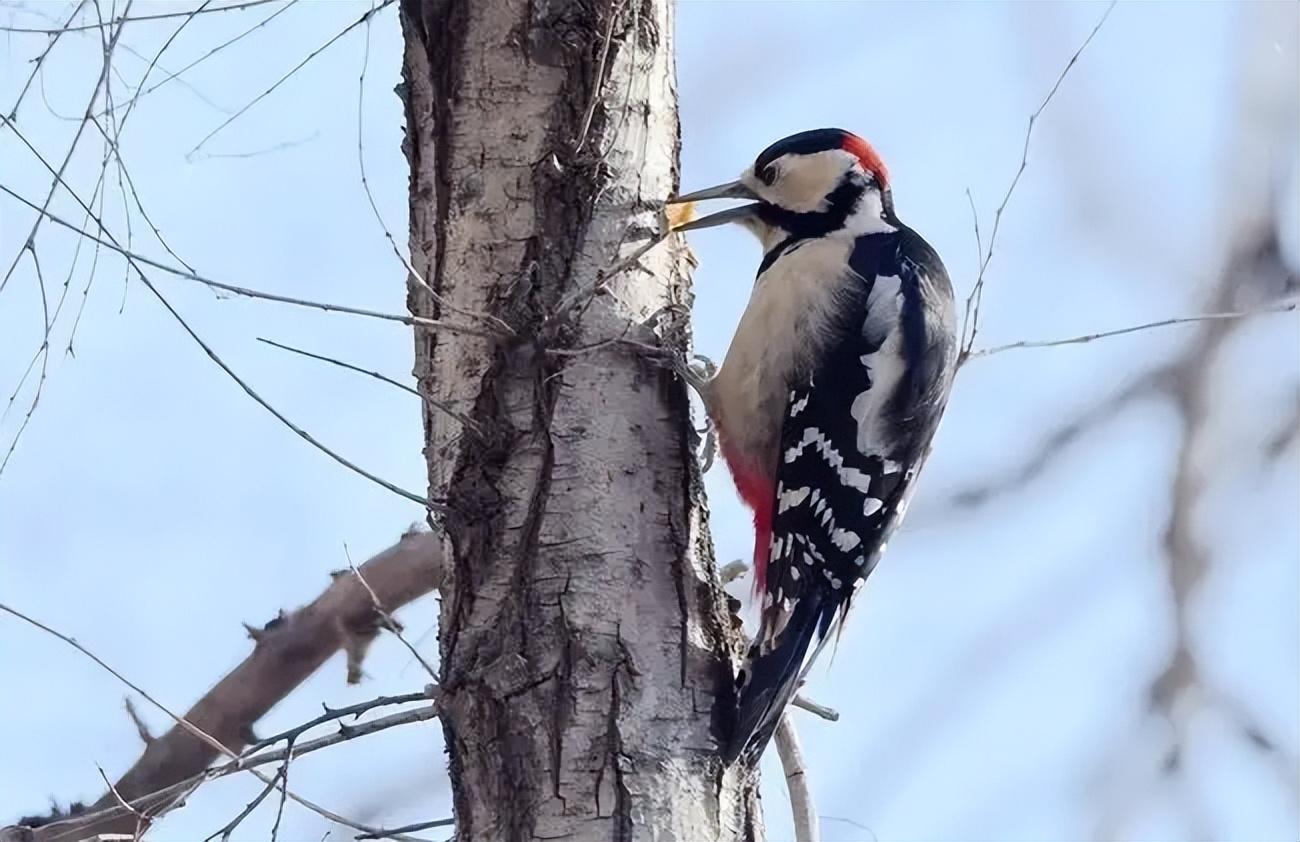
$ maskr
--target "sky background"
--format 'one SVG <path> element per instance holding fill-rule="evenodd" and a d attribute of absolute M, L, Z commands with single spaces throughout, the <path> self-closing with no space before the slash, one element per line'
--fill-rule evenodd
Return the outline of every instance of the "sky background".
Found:
<path fill-rule="evenodd" d="M 1209 418 L 1192 460 L 1206 489 L 1193 517 L 1211 564 L 1187 611 L 1201 680 L 1168 721 L 1151 715 L 1147 697 L 1176 640 L 1164 534 L 1182 431 L 1174 404 L 1153 394 L 1105 409 L 1025 483 L 1008 483 L 1056 432 L 1186 349 L 1198 328 L 1177 327 L 1066 347 L 1011 351 L 964 368 L 910 518 L 867 587 L 832 664 L 816 668 L 807 695 L 842 712 L 838 724 L 799 716 L 825 840 L 1295 840 L 1300 829 L 1300 447 L 1265 452 L 1300 407 L 1300 322 L 1294 314 L 1262 316 L 1235 327 L 1207 371 Z M 238 391 L 108 253 L 90 271 L 93 248 L 46 224 L 36 241 L 52 308 L 77 257 L 39 406 L 0 477 L 0 598 L 73 636 L 174 709 L 184 709 L 250 650 L 242 627 L 314 598 L 332 570 L 384 548 L 423 512 L 307 446 Z M 1144 3 L 1118 6 L 1041 117 L 989 271 L 981 345 L 1067 337 L 1203 311 L 1241 217 L 1264 187 L 1274 191 L 1285 258 L 1300 266 L 1297 5 Z M 890 166 L 898 214 L 936 246 L 964 298 L 977 274 L 969 188 L 985 233 L 1020 159 L 1026 121 L 1104 10 L 1102 4 L 683 3 L 678 6 L 677 47 L 685 190 L 730 180 L 773 140 L 808 127 L 842 126 L 869 138 Z M 355 30 L 196 151 L 207 134 L 368 8 L 365 4 L 301 2 L 224 52 L 140 100 L 123 132 L 123 153 L 142 204 L 176 253 L 205 275 L 264 290 L 402 313 L 405 275 L 368 208 L 358 173 L 358 79 L 369 38 L 361 137 L 370 187 L 398 242 L 405 240 L 406 164 L 401 154 L 400 35 L 393 7 Z M 397 389 L 256 343 L 267 336 L 409 380 L 413 345 L 406 327 L 261 302 L 221 299 L 191 283 L 159 275 L 160 287 L 222 357 L 280 409 L 351 459 L 406 489 L 426 487 L 418 401 Z M 96 764 L 115 777 L 140 753 L 139 737 L 121 708 L 122 687 L 75 651 L 10 618 L 0 617 L 0 821 L 103 790 Z M 358 820 L 393 825 L 450 814 L 437 725 L 392 730 L 294 763 L 296 790 Z M 53 162 L 65 154 L 97 75 L 102 46 L 94 32 L 63 39 L 17 117 L 20 130 Z M 720 360 L 747 297 L 759 250 L 742 230 L 714 229 L 690 235 L 697 256 L 695 325 L 698 350 Z M 350 689 L 334 660 L 259 725 L 266 734 L 333 707 L 423 685 L 422 671 L 395 640 L 380 639 L 365 665 L 370 680 Z M 42 339 L 38 277 L 26 258 L 0 296 L 0 412 Z M 199 839 L 220 827 L 258 791 L 256 780 L 234 777 L 206 787 L 152 833 L 157 840 Z M 177 36 L 158 68 L 176 70 L 279 8 L 206 15 Z M 720 466 L 707 477 L 718 559 L 749 557 L 751 526 Z M 45 36 L 0 32 L 0 110 L 10 109 Z M 0 183 L 39 202 L 49 178 L 11 132 L 0 127 Z M 134 84 L 178 20 L 128 26 L 117 70 Z M 0 195 L 0 272 L 20 253 L 33 214 Z M 0 26 L 51 26 L 72 4 L 4 1 Z M 791 838 L 783 784 L 771 756 L 764 793 L 771 839 Z M 90 129 L 67 176 L 85 197 L 95 188 L 103 149 Z M 435 603 L 426 599 L 400 616 L 425 653 L 436 654 Z M 319 840 L 325 820 L 289 805 L 281 838 Z M 30 379 L 0 425 L 0 461 L 16 436 L 34 392 Z M 134 212 L 131 239 L 141 252 L 170 260 Z M 116 173 L 111 169 L 106 218 L 126 235 Z M 266 838 L 274 810 L 261 810 L 234 837 Z M 1276 89 L 1266 132 L 1241 115 Z M 1263 752 L 1241 736 L 1241 712 L 1276 748 Z M 992 484 L 1008 489 L 973 507 L 961 495 Z M 72 314 L 86 298 L 72 356 L 65 353 Z M 1182 749 L 1175 774 L 1163 767 L 1176 734 Z M 136 2 L 134 16 L 176 7 Z M 80 219 L 65 196 L 51 209 Z M 164 715 L 141 709 L 158 732 Z"/>

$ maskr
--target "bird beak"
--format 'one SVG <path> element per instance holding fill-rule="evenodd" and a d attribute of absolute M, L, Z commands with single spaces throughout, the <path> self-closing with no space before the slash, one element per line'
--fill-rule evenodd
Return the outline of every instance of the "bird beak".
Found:
<path fill-rule="evenodd" d="M 758 200 L 759 196 L 740 180 L 669 199 L 667 203 L 669 207 L 668 214 L 671 230 L 676 231 L 685 231 L 721 225 L 751 217 L 758 206 L 756 202 L 720 211 L 703 217 L 692 219 L 695 202 L 712 199 L 743 199 Z"/>

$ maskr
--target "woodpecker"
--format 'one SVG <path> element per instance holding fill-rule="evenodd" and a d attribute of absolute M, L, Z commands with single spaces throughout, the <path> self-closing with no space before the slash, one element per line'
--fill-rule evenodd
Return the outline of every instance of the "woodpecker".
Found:
<path fill-rule="evenodd" d="M 760 627 L 738 676 L 737 725 L 722 753 L 729 764 L 742 756 L 755 762 L 832 628 L 841 629 L 852 600 L 886 549 L 886 541 L 901 521 L 947 401 L 958 355 L 953 295 L 947 272 L 933 248 L 896 216 L 886 167 L 868 142 L 842 129 L 817 129 L 786 137 L 765 149 L 737 181 L 670 199 L 680 232 L 735 222 L 755 233 L 764 250 L 752 292 L 721 367 L 710 377 L 680 365 L 678 369 L 700 394 L 741 498 L 753 511 L 755 589 L 762 598 Z M 745 199 L 749 203 L 691 220 L 692 203 L 710 199 Z"/>

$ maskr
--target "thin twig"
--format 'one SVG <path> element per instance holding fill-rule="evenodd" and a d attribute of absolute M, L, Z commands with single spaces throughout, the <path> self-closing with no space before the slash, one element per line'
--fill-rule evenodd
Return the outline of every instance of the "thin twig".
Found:
<path fill-rule="evenodd" d="M 825 720 L 835 722 L 839 720 L 840 714 L 835 710 L 812 701 L 801 695 L 795 695 L 791 703 L 792 705 L 814 714 Z"/>
<path fill-rule="evenodd" d="M 56 35 L 62 32 L 77 32 L 115 27 L 119 27 L 124 24 L 159 20 L 190 15 L 192 11 L 159 13 L 128 17 L 129 5 L 128 10 L 118 17 L 92 24 L 73 26 L 66 26 L 60 29 L 0 26 L 0 31 L 21 34 L 35 34 Z M 207 9 L 208 13 L 243 10 L 273 2 L 279 2 L 279 0 L 246 0 L 237 4 L 215 8 Z"/>
<path fill-rule="evenodd" d="M 235 829 L 256 809 L 284 778 L 286 767 L 282 766 L 275 776 L 259 792 L 230 822 L 204 839 L 204 842 L 210 842 L 220 835 L 222 842 L 228 842 Z"/>
<path fill-rule="evenodd" d="M 138 91 L 126 104 L 128 106 L 174 80 L 214 55 L 231 46 L 257 30 L 267 25 L 277 17 L 292 8 L 299 0 L 288 0 L 285 5 L 278 9 L 270 15 L 237 35 L 211 49 L 198 58 L 176 71 L 168 73 L 166 77 L 151 87 Z M 105 116 L 102 111 L 95 116 Z"/>
<path fill-rule="evenodd" d="M 191 159 L 210 140 L 266 97 L 272 93 L 306 65 L 358 26 L 366 22 L 377 13 L 392 4 L 396 0 L 382 0 L 379 4 L 368 10 L 357 19 L 309 54 L 273 84 L 229 117 L 209 133 L 186 153 L 186 158 Z"/>
<path fill-rule="evenodd" d="M 3 415 L 7 415 L 16 397 L 26 381 L 38 358 L 40 362 L 39 374 L 30 404 L 0 464 L 0 475 L 4 472 L 40 403 L 48 373 L 49 351 L 49 342 L 51 322 L 44 278 L 37 251 L 30 239 L 23 250 L 30 252 L 38 284 L 42 304 L 44 327 L 43 340 L 32 360 L 12 395 Z"/>
<path fill-rule="evenodd" d="M 598 62 L 595 73 L 591 96 L 586 109 L 579 134 L 573 146 L 575 151 L 580 151 L 585 143 L 589 132 L 605 81 L 605 70 L 612 40 L 614 26 L 617 20 L 626 4 L 626 0 L 621 0 L 617 8 L 611 9 L 603 39 Z"/>
<path fill-rule="evenodd" d="M 232 109 L 225 107 L 202 89 L 182 78 L 177 78 L 178 85 L 187 90 L 197 100 L 217 112 L 224 114 L 232 113 Z M 147 64 L 151 60 L 129 44 L 124 43 L 119 45 L 125 54 Z M 105 118 L 109 112 L 106 108 L 93 115 L 98 119 Z M 114 73 L 123 83 L 129 85 L 115 66 Z M 163 72 L 171 73 L 167 66 L 159 62 L 158 66 Z M 140 85 L 135 85 L 135 93 L 139 94 L 142 90 Z M 118 105 L 123 108 L 129 104 L 129 100 Z"/>
<path fill-rule="evenodd" d="M 808 784 L 807 767 L 792 720 L 788 714 L 783 716 L 777 728 L 774 738 L 786 779 L 794 824 L 795 842 L 820 842 L 820 830 L 818 817 Z"/>
<path fill-rule="evenodd" d="M 90 659 L 124 685 L 128 687 L 168 716 L 178 725 L 195 737 L 223 753 L 231 755 L 231 751 L 214 738 L 176 714 L 137 685 L 132 682 L 76 640 L 6 604 L 0 602 L 0 610 L 9 614 L 60 640 Z"/>
<path fill-rule="evenodd" d="M 39 211 L 41 211 L 24 241 L 24 245 L 33 243 L 64 173 L 75 153 L 81 137 L 92 113 L 98 98 L 109 77 L 111 66 L 111 56 L 124 27 L 119 26 L 112 30 L 112 35 L 105 48 L 104 59 L 99 77 L 88 102 L 81 120 L 65 155 L 57 170 L 50 169 L 55 174 L 48 193 Z M 0 282 L 0 293 L 4 290 L 17 266 L 22 254 L 21 249 Z M 12 119 L 5 117 L 0 123 L 8 125 L 15 134 L 19 134 L 16 126 Z M 128 0 L 127 8 L 128 12 L 133 0 Z"/>
<path fill-rule="evenodd" d="M 194 268 L 175 251 L 163 236 L 161 231 L 147 212 L 140 197 L 136 186 L 115 139 L 106 132 L 98 120 L 92 118 L 92 123 L 105 139 L 111 154 L 117 162 L 119 174 L 125 181 L 125 187 L 141 216 L 146 221 L 155 237 L 167 253 L 177 260 L 188 270 L 193 272 Z M 125 120 L 125 116 L 116 128 L 116 134 L 120 136 Z M 123 184 L 119 181 L 120 190 Z"/>
<path fill-rule="evenodd" d="M 976 281 L 971 293 L 966 302 L 959 346 L 958 367 L 964 364 L 970 357 L 978 331 L 980 311 L 988 266 L 993 256 L 995 244 L 1003 215 L 1027 165 L 1030 143 L 1037 120 L 1055 96 L 1065 79 L 1084 51 L 1098 33 L 1119 0 L 1111 1 L 1089 34 L 1071 57 L 1038 107 L 1029 117 L 1023 144 L 1021 161 L 994 215 L 994 219 L 987 246 L 979 263 Z M 973 198 L 967 192 L 975 218 L 976 231 L 978 243 L 978 215 L 974 209 Z"/>
<path fill-rule="evenodd" d="M 373 622 L 373 607 L 368 595 L 351 576 L 336 576 L 330 586 L 314 600 L 287 615 L 262 637 L 247 658 L 226 674 L 186 712 L 185 717 L 231 747 L 248 748 L 253 725 L 341 649 L 349 627 Z M 115 785 L 136 807 L 145 806 L 155 815 L 179 806 L 206 779 L 202 776 L 222 754 L 177 724 L 148 745 Z M 398 542 L 370 558 L 362 568 L 387 605 L 406 605 L 439 587 L 445 569 L 441 537 L 412 528 Z M 112 793 L 104 793 L 90 811 L 45 825 L 35 835 L 44 842 L 72 842 L 102 833 L 120 833 L 128 829 L 126 811 L 113 807 Z M 381 697 L 369 704 L 389 704 L 400 697 Z M 413 702 L 430 697 L 427 690 L 412 697 Z M 357 712 L 358 705 L 340 712 Z"/>
<path fill-rule="evenodd" d="M 73 638 L 1 602 L 0 610 L 26 622 L 71 646 L 164 713 L 184 730 L 232 760 L 221 768 L 230 770 L 226 774 L 246 770 L 265 783 L 271 779 L 251 767 L 282 760 L 288 755 L 287 749 L 267 752 L 254 758 L 245 759 L 187 720 L 173 712 Z M 425 710 L 407 712 L 406 719 L 400 714 L 386 718 L 393 723 L 376 728 L 380 720 L 340 729 L 340 733 L 314 741 L 315 747 L 309 750 L 305 745 L 300 753 L 321 748 L 397 724 L 436 717 L 436 710 L 431 707 Z M 360 831 L 374 833 L 383 831 L 350 820 L 290 791 L 289 798 L 324 817 Z M 192 782 L 188 780 L 175 786 L 177 794 Z M 142 799 L 134 799 L 129 803 L 138 808 Z M 77 820 L 82 822 L 87 816 L 78 814 Z"/>
<path fill-rule="evenodd" d="M 286 746 L 286 757 L 280 768 L 281 792 L 271 833 L 271 842 L 277 842 L 285 804 L 288 794 L 288 776 L 289 768 L 293 758 L 294 740 L 290 739 Z"/>
<path fill-rule="evenodd" d="M 975 204 L 972 191 L 968 188 L 964 191 L 971 211 L 973 228 L 977 247 L 977 260 L 976 265 L 979 266 L 982 262 L 984 253 L 981 236 L 978 211 Z"/>
<path fill-rule="evenodd" d="M 1018 349 L 1054 347 L 1076 344 L 1082 344 L 1105 338 L 1113 337 L 1167 326 L 1215 321 L 1240 319 L 1260 315 L 1295 311 L 1300 303 L 1291 301 L 1254 310 L 1214 313 L 1195 316 L 1176 317 L 1122 328 L 1094 333 L 1064 339 L 1052 340 L 1022 341 L 975 351 L 969 354 L 967 358 L 978 358 Z"/>
<path fill-rule="evenodd" d="M 34 60 L 32 70 L 17 97 L 13 106 L 8 113 L 8 121 L 15 121 L 21 105 L 33 82 L 43 69 L 43 65 L 48 56 L 63 35 L 67 32 L 68 28 L 80 13 L 85 4 L 86 0 L 80 0 L 62 26 L 50 34 L 50 39 L 45 48 Z"/>
<path fill-rule="evenodd" d="M 112 233 L 59 174 L 55 173 L 56 186 L 61 185 L 90 216 L 109 239 L 105 241 L 91 237 L 123 254 L 149 291 L 214 363 L 233 380 L 251 398 L 297 435 L 345 467 L 395 493 L 434 511 L 442 508 L 421 496 L 401 488 L 357 465 L 322 443 L 287 417 L 263 398 L 218 355 L 197 333 L 144 273 L 139 264 L 144 263 L 162 268 L 166 267 L 122 248 Z M 5 192 L 59 224 L 75 231 L 75 226 L 57 218 L 0 184 L 0 192 Z M 53 168 L 14 126 L 13 131 L 49 171 Z M 180 273 L 196 278 L 195 273 Z M 82 236 L 92 236 L 83 231 Z M 180 271 L 171 269 L 174 274 Z"/>
<path fill-rule="evenodd" d="M 640 246 L 608 268 L 598 272 L 592 281 L 577 288 L 564 297 L 546 321 L 553 323 L 559 321 L 578 305 L 584 304 L 598 292 L 609 280 L 632 267 L 653 248 L 668 238 L 672 232 L 666 224 L 661 230 Z"/>
<path fill-rule="evenodd" d="M 325 712 L 320 716 L 278 734 L 261 739 L 249 746 L 241 756 L 246 756 L 282 740 L 291 742 L 307 731 L 326 723 L 352 716 L 356 716 L 379 707 L 412 703 L 436 698 L 436 687 L 426 687 L 425 691 L 389 696 L 382 696 L 363 702 L 340 708 L 330 708 L 326 705 L 322 705 Z"/>
<path fill-rule="evenodd" d="M 91 216 L 110 238 L 106 240 L 79 228 L 22 196 L 1 183 L 0 191 L 39 213 L 44 218 L 118 253 L 127 259 L 165 272 L 171 275 L 239 296 L 376 319 L 479 336 L 491 337 L 497 334 L 480 329 L 439 320 L 384 312 L 275 294 L 213 280 L 193 272 L 179 269 L 122 247 L 102 225 L 97 217 Z"/>
<path fill-rule="evenodd" d="M 276 348 L 338 366 L 342 368 L 366 375 L 415 395 L 430 406 L 445 413 L 481 438 L 483 434 L 481 428 L 469 417 L 440 401 L 422 394 L 417 390 L 392 378 L 373 370 L 369 370 L 337 359 L 304 350 L 262 337 L 258 337 L 258 341 Z"/>
<path fill-rule="evenodd" d="M 402 725 L 425 721 L 436 718 L 438 712 L 435 706 L 425 706 L 392 714 L 355 725 L 340 725 L 337 732 L 298 744 L 292 750 L 294 755 L 298 757 L 354 739 Z M 283 761 L 289 754 L 289 747 L 256 753 L 250 756 L 242 757 L 203 773 L 211 779 L 228 775 L 241 770 Z M 363 832 L 376 832 L 367 828 Z"/>
<path fill-rule="evenodd" d="M 393 253 L 406 270 L 411 281 L 430 296 L 433 301 L 439 305 L 440 311 L 445 310 L 485 322 L 504 335 L 513 336 L 516 332 L 498 317 L 461 308 L 450 303 L 434 289 L 400 249 L 390 229 L 383 218 L 369 185 L 366 169 L 363 140 L 365 82 L 370 53 L 370 33 L 371 19 L 366 19 L 363 60 L 358 83 L 357 114 L 357 153 L 361 184 L 373 215 L 388 242 Z"/>
<path fill-rule="evenodd" d="M 456 822 L 451 818 L 444 818 L 435 820 L 416 823 L 390 829 L 385 832 L 391 834 L 398 833 L 405 833 L 416 832 L 422 830 L 453 826 Z M 369 834 L 362 834 L 353 838 L 357 840 L 368 840 L 386 838 L 386 837 Z"/>
<path fill-rule="evenodd" d="M 148 818 L 125 800 L 101 767 L 96 763 L 96 770 L 118 803 L 136 817 L 136 826 L 132 836 L 132 841 L 137 842 L 141 838 L 145 826 L 148 822 Z"/>

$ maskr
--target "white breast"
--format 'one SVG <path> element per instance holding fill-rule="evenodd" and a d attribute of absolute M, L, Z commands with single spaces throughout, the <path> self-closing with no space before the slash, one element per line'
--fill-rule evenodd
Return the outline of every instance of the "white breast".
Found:
<path fill-rule="evenodd" d="M 791 381 L 808 375 L 830 337 L 829 325 L 838 292 L 848 283 L 859 282 L 845 275 L 852 238 L 828 237 L 802 242 L 776 260 L 756 281 L 751 297 L 720 370 L 710 386 L 711 409 L 728 451 L 744 458 L 750 465 L 771 470 L 774 466 Z"/>

